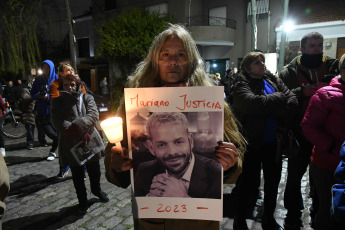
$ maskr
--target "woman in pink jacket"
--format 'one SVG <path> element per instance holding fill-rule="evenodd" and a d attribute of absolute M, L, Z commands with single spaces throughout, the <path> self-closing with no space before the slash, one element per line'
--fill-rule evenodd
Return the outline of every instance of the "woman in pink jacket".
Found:
<path fill-rule="evenodd" d="M 303 133 L 305 136 L 314 146 L 311 159 L 310 174 L 314 182 L 314 192 L 320 202 L 316 211 L 315 224 L 315 229 L 335 229 L 330 227 L 332 222 L 330 214 L 331 200 L 331 188 L 335 182 L 334 172 L 340 160 L 339 154 L 341 145 L 345 140 L 345 53 L 341 58 L 339 64 L 340 75 L 335 77 L 331 80 L 330 85 L 319 89 L 312 97 L 301 124 Z"/>

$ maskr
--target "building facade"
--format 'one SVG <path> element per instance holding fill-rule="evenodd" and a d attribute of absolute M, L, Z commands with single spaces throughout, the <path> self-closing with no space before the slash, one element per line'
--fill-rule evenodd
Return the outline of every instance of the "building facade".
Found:
<path fill-rule="evenodd" d="M 116 76 L 120 74 L 115 64 L 97 54 L 98 42 L 101 38 L 98 32 L 104 20 L 116 17 L 122 10 L 132 7 L 141 8 L 151 11 L 158 11 L 162 14 L 168 14 L 174 17 L 177 22 L 186 26 L 191 33 L 206 64 L 208 73 L 219 73 L 224 77 L 226 69 L 240 66 L 241 61 L 245 54 L 255 49 L 260 50 L 265 53 L 278 53 L 280 44 L 281 30 L 284 8 L 284 1 L 266 0 L 256 1 L 256 18 L 257 34 L 256 47 L 253 47 L 252 36 L 252 23 L 253 11 L 251 1 L 247 0 L 216 0 L 210 1 L 200 0 L 78 0 L 72 0 L 70 5 L 73 18 L 73 27 L 78 71 L 91 90 L 97 92 L 100 80 L 106 76 L 110 78 L 110 84 L 115 84 Z M 324 35 L 325 54 L 334 57 L 340 57 L 345 51 L 345 9 L 341 8 L 345 6 L 345 0 L 341 0 L 342 4 L 337 0 L 322 1 L 290 0 L 288 17 L 295 20 L 295 29 L 287 34 L 287 43 L 286 62 L 298 54 L 300 38 L 309 31 L 317 31 Z M 64 20 L 66 16 L 63 3 L 59 8 L 60 25 L 54 41 L 65 41 L 68 34 L 68 29 Z M 60 62 L 68 62 L 70 58 L 62 58 Z M 324 15 L 334 15 L 329 17 Z"/>

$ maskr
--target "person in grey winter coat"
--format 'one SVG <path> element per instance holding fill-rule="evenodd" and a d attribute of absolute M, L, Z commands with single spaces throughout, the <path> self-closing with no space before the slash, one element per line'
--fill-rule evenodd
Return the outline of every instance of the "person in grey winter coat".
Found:
<path fill-rule="evenodd" d="M 88 206 L 86 189 L 84 181 L 85 172 L 84 171 L 84 165 L 79 165 L 78 162 L 71 153 L 70 150 L 76 143 L 82 140 L 85 145 L 89 144 L 92 133 L 98 131 L 94 128 L 99 118 L 99 116 L 96 105 L 92 95 L 87 94 L 83 94 L 80 86 L 81 84 L 74 75 L 66 75 L 63 80 L 62 90 L 60 92 L 60 97 L 53 99 L 51 107 L 51 120 L 53 127 L 59 132 L 59 150 L 61 161 L 70 166 L 72 173 L 72 177 L 79 203 L 79 211 L 84 214 L 88 211 Z M 109 202 L 109 196 L 101 190 L 100 183 L 100 176 L 101 176 L 99 160 L 100 158 L 100 154 L 96 154 L 85 163 L 90 179 L 91 192 L 103 202 Z M 99 144 L 101 140 L 96 140 Z"/>

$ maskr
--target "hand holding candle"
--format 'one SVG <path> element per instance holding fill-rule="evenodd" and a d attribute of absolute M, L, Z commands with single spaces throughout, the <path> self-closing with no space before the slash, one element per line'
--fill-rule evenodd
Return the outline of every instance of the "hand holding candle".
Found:
<path fill-rule="evenodd" d="M 122 118 L 118 117 L 112 117 L 101 122 L 100 125 L 104 132 L 109 142 L 112 143 L 116 144 L 116 147 L 120 149 L 122 153 L 122 151 L 121 142 L 123 139 Z"/>

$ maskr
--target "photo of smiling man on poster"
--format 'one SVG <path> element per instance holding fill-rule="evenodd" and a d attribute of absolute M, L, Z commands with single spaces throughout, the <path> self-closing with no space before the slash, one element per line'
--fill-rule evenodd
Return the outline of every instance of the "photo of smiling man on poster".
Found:
<path fill-rule="evenodd" d="M 134 184 L 135 196 L 160 197 L 197 198 L 217 199 L 221 199 L 221 189 L 222 185 L 220 176 L 222 171 L 221 164 L 214 159 L 212 159 L 193 153 L 194 142 L 192 133 L 188 131 L 188 121 L 186 116 L 180 112 L 154 112 L 148 119 L 146 123 L 146 131 L 147 135 L 146 146 L 155 159 L 140 163 L 135 174 Z"/>

